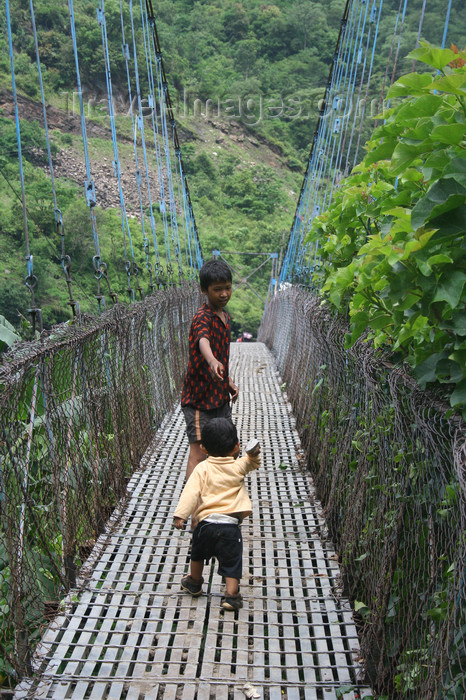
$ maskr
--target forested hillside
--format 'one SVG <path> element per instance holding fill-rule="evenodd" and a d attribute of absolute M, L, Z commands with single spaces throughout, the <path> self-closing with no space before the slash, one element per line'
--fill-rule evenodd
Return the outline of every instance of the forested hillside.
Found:
<path fill-rule="evenodd" d="M 160 40 L 204 257 L 209 257 L 213 248 L 241 251 L 279 252 L 292 219 L 345 4 L 344 0 L 260 2 L 165 0 L 154 3 Z M 79 119 L 73 114 L 76 79 L 67 3 L 56 0 L 36 0 L 34 4 L 47 102 L 53 107 L 51 131 L 57 179 L 57 195 L 67 231 L 66 250 L 70 257 L 74 293 L 83 310 L 95 312 L 92 240 L 87 209 L 82 193 L 84 177 Z M 37 296 L 47 326 L 70 317 L 66 284 L 60 265 L 59 242 L 56 235 L 40 109 L 38 81 L 28 2 L 11 0 L 17 86 L 20 97 L 28 214 L 38 279 Z M 96 210 L 104 253 L 120 297 L 124 298 L 125 279 L 119 218 L 111 172 L 111 152 L 100 29 L 96 19 L 96 1 L 75 0 L 75 12 L 79 38 L 80 65 L 88 113 L 91 159 L 100 198 Z M 5 18 L 2 13 L 0 43 L 0 104 L 2 108 L 0 146 L 0 312 L 16 326 L 30 303 L 25 278 L 23 223 L 20 199 Z M 128 149 L 122 148 L 123 170 L 129 174 L 133 170 L 125 68 L 121 47 L 120 3 L 116 0 L 105 1 L 115 99 L 119 107 L 118 130 Z M 373 97 L 379 97 L 393 34 L 394 18 L 400 6 L 399 0 L 385 1 L 373 71 Z M 250 291 L 239 292 L 231 303 L 237 329 L 256 331 L 262 312 L 261 302 Z M 422 1 L 409 3 L 397 71 L 409 70 L 406 54 L 415 46 Z M 445 17 L 445 1 L 429 1 L 423 25 L 423 37 L 440 44 Z M 464 12 L 458 0 L 452 6 L 449 41 L 463 44 Z M 271 268 L 263 267 L 260 294 L 265 295 Z M 129 24 L 129 3 L 123 2 L 124 23 Z M 244 260 L 246 273 L 256 267 L 256 260 Z M 142 242 L 136 243 L 142 259 Z"/>

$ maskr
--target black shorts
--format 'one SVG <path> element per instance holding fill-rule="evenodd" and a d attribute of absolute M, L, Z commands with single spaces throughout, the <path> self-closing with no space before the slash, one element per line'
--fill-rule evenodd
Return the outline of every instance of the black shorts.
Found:
<path fill-rule="evenodd" d="M 234 524 L 212 523 L 201 521 L 196 527 L 192 535 L 191 560 L 208 562 L 210 558 L 215 557 L 218 561 L 218 574 L 222 576 L 241 579 L 242 575 L 242 563 L 243 543 L 241 530 L 239 526 Z"/>
<path fill-rule="evenodd" d="M 230 404 L 227 402 L 221 407 L 209 410 L 205 410 L 197 409 L 192 406 L 183 406 L 182 411 L 184 415 L 186 424 L 186 431 L 188 438 L 190 444 L 201 440 L 201 432 L 204 425 L 213 418 L 222 417 L 232 420 L 232 414 Z"/>

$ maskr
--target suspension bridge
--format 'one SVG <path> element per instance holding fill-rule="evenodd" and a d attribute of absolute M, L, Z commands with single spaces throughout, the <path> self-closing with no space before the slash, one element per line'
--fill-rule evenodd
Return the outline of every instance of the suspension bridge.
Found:
<path fill-rule="evenodd" d="M 138 260 L 121 167 L 112 70 L 104 0 L 95 9 L 101 34 L 115 179 L 118 185 L 127 304 L 117 296 L 110 267 L 102 257 L 96 208 L 100 196 L 91 166 L 73 0 L 68 1 L 85 169 L 83 188 L 92 230 L 96 316 L 80 313 L 56 184 L 33 1 L 29 5 L 60 259 L 74 321 L 44 332 L 28 217 L 10 2 L 5 1 L 26 255 L 26 280 L 34 339 L 5 353 L 1 367 L 0 558 L 0 633 L 2 698 L 154 698 L 166 700 L 259 697 L 269 699 L 462 698 L 466 665 L 464 582 L 464 547 L 466 439 L 463 420 L 436 395 L 422 390 L 412 377 L 361 340 L 346 349 L 347 320 L 321 304 L 314 282 L 323 244 L 307 237 L 314 219 L 329 207 L 341 181 L 358 161 L 367 123 L 367 111 L 346 109 L 355 99 L 366 106 L 383 9 L 383 1 L 351 0 L 347 2 L 294 220 L 282 260 L 274 252 L 267 299 L 257 342 L 231 346 L 231 372 L 241 389 L 233 416 L 243 444 L 254 435 L 261 440 L 265 465 L 249 479 L 254 515 L 243 525 L 244 547 L 243 609 L 230 614 L 219 609 L 222 581 L 211 566 L 204 595 L 194 600 L 178 587 L 189 565 L 189 535 L 172 529 L 172 511 L 183 486 L 188 447 L 177 402 L 187 360 L 189 322 L 201 302 L 196 280 L 203 256 L 181 152 L 152 2 L 120 4 L 121 39 L 127 82 L 143 260 Z M 408 0 L 401 0 L 395 17 L 383 89 L 396 80 Z M 447 1 L 440 43 L 445 47 L 451 6 Z M 427 4 L 419 7 L 418 43 Z"/>

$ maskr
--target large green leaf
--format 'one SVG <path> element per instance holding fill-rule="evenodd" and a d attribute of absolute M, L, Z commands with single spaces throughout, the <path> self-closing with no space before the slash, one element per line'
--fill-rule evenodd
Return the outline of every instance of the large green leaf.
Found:
<path fill-rule="evenodd" d="M 427 383 L 436 381 L 437 376 L 436 373 L 436 368 L 438 363 L 442 356 L 442 353 L 434 353 L 421 363 L 414 368 L 414 375 L 423 389 Z"/>
<path fill-rule="evenodd" d="M 459 157 L 452 160 L 445 168 L 443 174 L 443 179 L 451 178 L 455 179 L 459 183 L 466 188 L 466 154 L 465 157 Z"/>
<path fill-rule="evenodd" d="M 464 72 L 455 73 L 450 75 L 442 76 L 434 80 L 431 85 L 431 89 L 437 90 L 460 96 L 466 96 L 466 74 Z"/>
<path fill-rule="evenodd" d="M 466 405 L 466 378 L 460 382 L 456 385 L 455 389 L 451 395 L 450 400 L 451 407 L 462 406 Z"/>
<path fill-rule="evenodd" d="M 395 148 L 392 155 L 390 170 L 395 175 L 401 174 L 404 170 L 412 165 L 414 160 L 422 153 L 425 152 L 424 145 L 418 146 L 410 145 L 403 142 L 400 142 Z"/>
<path fill-rule="evenodd" d="M 433 219 L 431 219 L 429 225 L 438 230 L 433 235 L 433 240 L 437 241 L 456 238 L 456 237 L 465 235 L 466 231 L 466 208 L 463 203 L 461 205 L 452 210 L 440 215 Z"/>
<path fill-rule="evenodd" d="M 429 190 L 426 195 L 419 200 L 412 210 L 411 222 L 414 229 L 421 227 L 428 221 L 441 214 L 461 206 L 466 201 L 466 188 L 455 180 L 450 178 L 438 180 Z"/>
<path fill-rule="evenodd" d="M 428 116 L 433 116 L 443 104 L 443 99 L 441 96 L 432 94 L 425 94 L 418 98 L 404 101 L 396 111 L 396 120 L 398 124 L 407 119 L 417 119 Z"/>
<path fill-rule="evenodd" d="M 426 181 L 430 181 L 433 176 L 434 171 L 438 171 L 438 177 L 443 170 L 450 162 L 450 158 L 447 149 L 442 149 L 433 152 L 427 157 L 422 168 L 422 172 Z"/>
<path fill-rule="evenodd" d="M 368 314 L 364 311 L 360 311 L 353 315 L 351 321 L 351 334 L 347 334 L 345 338 L 345 348 L 348 349 L 353 346 L 358 339 L 365 331 L 367 327 L 368 318 Z"/>
<path fill-rule="evenodd" d="M 462 141 L 465 135 L 465 128 L 464 124 L 443 124 L 435 127 L 431 133 L 431 137 L 434 141 L 438 141 L 445 144 L 456 145 Z"/>
<path fill-rule="evenodd" d="M 390 88 L 387 93 L 387 97 L 390 98 L 401 96 L 420 96 L 426 94 L 427 90 L 426 91 L 427 86 L 431 84 L 432 80 L 430 74 L 424 73 L 412 73 L 401 76 Z"/>
<path fill-rule="evenodd" d="M 443 49 L 430 45 L 426 42 L 422 42 L 421 46 L 415 49 L 408 54 L 407 58 L 422 62 L 436 69 L 441 70 L 448 64 L 459 57 L 451 49 Z"/>
<path fill-rule="evenodd" d="M 365 163 L 369 165 L 376 162 L 390 158 L 397 143 L 397 139 L 384 139 L 384 141 L 371 151 L 368 154 L 365 159 Z"/>
<path fill-rule="evenodd" d="M 441 278 L 436 292 L 433 299 L 433 302 L 442 301 L 446 301 L 452 308 L 456 308 L 461 298 L 464 286 L 466 283 L 466 273 L 460 270 L 458 270 L 447 274 L 443 274 Z"/>
<path fill-rule="evenodd" d="M 17 342 L 22 339 L 15 331 L 13 326 L 2 316 L 0 316 L 0 351 L 4 350 L 7 347 L 12 347 L 16 341 Z"/>

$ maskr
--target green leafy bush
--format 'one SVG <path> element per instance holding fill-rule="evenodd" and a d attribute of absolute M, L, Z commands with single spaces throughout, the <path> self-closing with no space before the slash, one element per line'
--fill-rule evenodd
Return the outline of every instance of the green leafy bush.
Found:
<path fill-rule="evenodd" d="M 321 244 L 322 264 L 315 276 L 324 296 L 340 310 L 349 308 L 351 331 L 345 342 L 349 348 L 369 329 L 368 339 L 377 347 L 386 345 L 406 359 L 423 389 L 429 383 L 445 384 L 452 406 L 466 414 L 466 238 L 466 156 L 465 145 L 466 87 L 465 52 L 442 49 L 424 43 L 409 56 L 431 66 L 436 73 L 411 73 L 403 76 L 389 89 L 388 98 L 405 98 L 381 115 L 382 122 L 367 145 L 367 155 L 340 187 L 330 208 L 315 219 L 308 239 Z"/>

